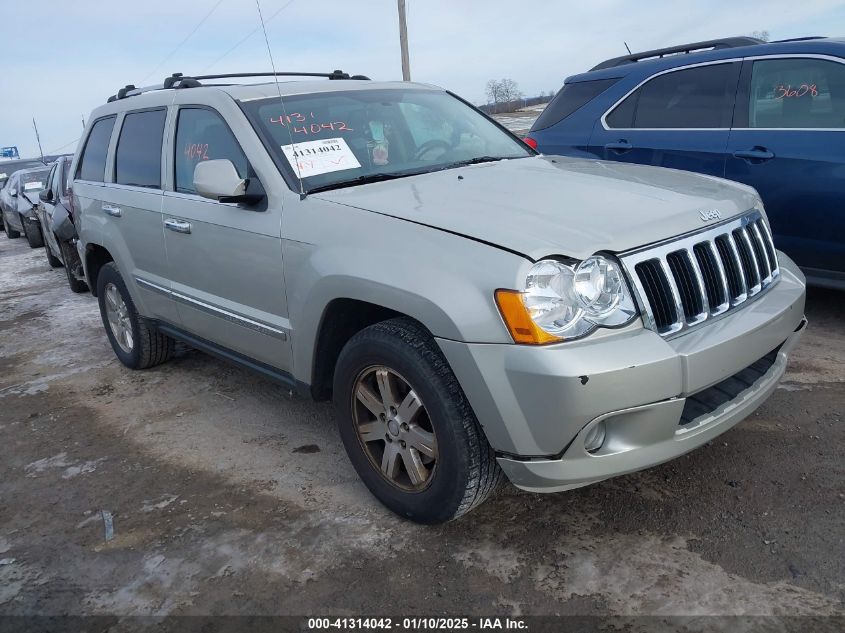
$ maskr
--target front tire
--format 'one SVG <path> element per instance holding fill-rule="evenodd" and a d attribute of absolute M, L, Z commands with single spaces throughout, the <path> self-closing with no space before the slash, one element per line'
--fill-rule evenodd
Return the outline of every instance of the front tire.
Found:
<path fill-rule="evenodd" d="M 350 339 L 341 352 L 334 374 L 334 401 L 340 434 L 352 464 L 367 487 L 384 505 L 399 515 L 420 523 L 433 524 L 453 520 L 482 503 L 499 485 L 503 478 L 492 450 L 456 378 L 430 333 L 414 320 L 399 318 L 379 323 L 363 330 Z"/>
<path fill-rule="evenodd" d="M 54 256 L 48 241 L 44 235 L 42 226 L 42 240 L 44 244 L 44 247 L 49 265 L 53 268 L 60 268 L 63 264 L 62 260 Z"/>
<path fill-rule="evenodd" d="M 59 242 L 60 247 L 64 261 L 64 265 L 68 283 L 71 291 L 78 294 L 88 291 L 89 288 L 86 282 L 77 278 L 74 274 L 73 269 L 79 267 L 78 258 L 72 251 L 73 246 L 65 242 Z"/>
<path fill-rule="evenodd" d="M 34 249 L 44 246 L 44 241 L 41 232 L 39 224 L 23 217 L 22 216 L 21 220 L 25 236 L 30 247 Z"/>
<path fill-rule="evenodd" d="M 8 239 L 15 239 L 20 237 L 20 232 L 14 229 L 9 225 L 7 220 L 4 224 L 4 230 Z"/>
<path fill-rule="evenodd" d="M 102 321 L 115 354 L 124 365 L 132 369 L 145 369 L 165 362 L 173 355 L 174 341 L 151 327 L 140 317 L 115 263 L 111 262 L 102 267 L 97 278 L 97 293 Z"/>

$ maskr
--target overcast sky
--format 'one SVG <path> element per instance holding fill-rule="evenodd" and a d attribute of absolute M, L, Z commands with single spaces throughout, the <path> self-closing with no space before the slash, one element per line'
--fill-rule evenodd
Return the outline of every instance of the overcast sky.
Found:
<path fill-rule="evenodd" d="M 17 145 L 22 156 L 38 154 L 31 119 L 37 119 L 44 153 L 73 152 L 83 117 L 124 84 L 148 85 L 175 71 L 187 74 L 269 70 L 268 53 L 258 26 L 256 0 L 72 0 L 5 0 L 2 15 L 3 71 L 0 75 L 0 146 Z M 526 96 L 558 89 L 566 76 L 585 70 L 606 58 L 624 54 L 623 40 L 635 51 L 768 29 L 773 39 L 813 35 L 845 36 L 845 0 L 584 0 L 576 1 L 502 0 L 407 0 L 412 79 L 446 87 L 476 103 L 484 103 L 484 84 L 491 78 L 512 77 Z M 328 72 L 336 68 L 384 80 L 401 78 L 396 0 L 260 0 L 278 69 Z"/>

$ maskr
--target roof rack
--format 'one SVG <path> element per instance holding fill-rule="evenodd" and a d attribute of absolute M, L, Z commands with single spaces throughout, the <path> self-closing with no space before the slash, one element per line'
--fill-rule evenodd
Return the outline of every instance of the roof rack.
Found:
<path fill-rule="evenodd" d="M 704 41 L 671 47 L 641 52 L 609 59 L 593 67 L 590 71 L 615 67 L 652 58 L 661 58 L 668 55 L 681 54 L 686 54 L 708 50 L 728 49 L 767 43 L 757 38 L 743 36 Z"/>
<path fill-rule="evenodd" d="M 776 40 L 769 43 L 779 43 L 800 42 L 814 40 L 824 39 L 828 39 L 827 36 L 805 36 L 801 37 L 791 38 L 786 39 Z"/>
<path fill-rule="evenodd" d="M 369 77 L 362 75 L 351 75 L 341 70 L 335 70 L 330 73 L 294 72 L 266 72 L 232 73 L 209 75 L 186 76 L 181 73 L 175 73 L 165 78 L 162 84 L 141 88 L 129 84 L 119 90 L 116 94 L 109 97 L 107 102 L 111 102 L 151 91 L 175 88 L 192 88 L 202 86 L 201 80 L 254 77 L 285 76 L 310 77 L 320 77 L 332 80 L 369 80 Z"/>

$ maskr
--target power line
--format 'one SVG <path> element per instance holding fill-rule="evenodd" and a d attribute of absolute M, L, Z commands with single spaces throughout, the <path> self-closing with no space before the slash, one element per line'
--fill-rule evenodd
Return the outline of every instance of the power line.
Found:
<path fill-rule="evenodd" d="M 158 69 L 168 61 L 198 30 L 216 10 L 223 1 L 224 0 L 217 0 L 217 1 L 208 13 L 202 18 L 185 38 L 140 82 L 143 85 L 149 77 L 153 76 Z"/>
<path fill-rule="evenodd" d="M 80 137 L 76 139 L 48 152 L 48 155 L 52 155 L 57 153 L 61 150 L 71 145 L 78 143 L 81 137 Z"/>
<path fill-rule="evenodd" d="M 263 27 L 260 25 L 255 28 L 233 46 L 200 72 L 201 75 L 214 66 L 256 33 Z M 269 17 L 264 23 L 267 23 L 274 19 L 281 12 L 297 0 L 289 0 Z"/>

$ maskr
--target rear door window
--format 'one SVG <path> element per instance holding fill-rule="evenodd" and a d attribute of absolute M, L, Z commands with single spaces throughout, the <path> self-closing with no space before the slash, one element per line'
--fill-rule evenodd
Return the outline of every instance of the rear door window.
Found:
<path fill-rule="evenodd" d="M 565 84 L 537 119 L 532 127 L 532 131 L 544 129 L 556 124 L 563 120 L 612 86 L 619 81 L 619 78 L 607 79 L 569 83 Z"/>
<path fill-rule="evenodd" d="M 645 128 L 706 129 L 730 127 L 739 69 L 739 62 L 694 67 L 659 75 L 648 81 L 630 95 L 607 116 L 606 121 L 610 128 Z"/>
<path fill-rule="evenodd" d="M 111 116 L 99 120 L 93 125 L 86 142 L 77 172 L 77 179 L 99 182 L 104 181 L 107 155 L 110 140 L 116 117 Z"/>
<path fill-rule="evenodd" d="M 219 114 L 206 108 L 192 108 L 188 107 L 179 109 L 176 134 L 174 169 L 175 191 L 196 194 L 193 180 L 195 167 L 201 161 L 217 159 L 228 159 L 233 163 L 240 177 L 246 178 L 248 173 L 248 163 L 246 157 L 228 126 Z"/>
<path fill-rule="evenodd" d="M 832 61 L 810 58 L 787 58 L 755 61 L 752 68 L 748 115 L 748 128 L 805 129 L 845 129 L 845 65 Z"/>
<path fill-rule="evenodd" d="M 120 184 L 152 188 L 161 188 L 161 162 L 162 142 L 166 113 L 165 109 L 127 113 L 124 119 L 117 146 L 115 164 L 115 181 Z"/>

